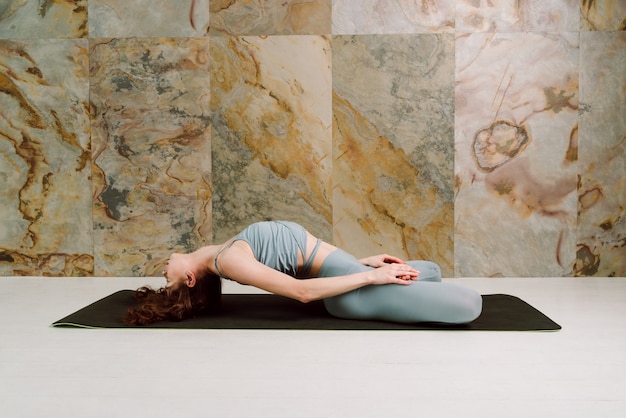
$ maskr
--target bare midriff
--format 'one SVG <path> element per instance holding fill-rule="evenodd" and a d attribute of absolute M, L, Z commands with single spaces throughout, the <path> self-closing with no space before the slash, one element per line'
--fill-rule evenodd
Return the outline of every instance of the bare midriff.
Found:
<path fill-rule="evenodd" d="M 326 242 L 322 241 L 317 252 L 314 257 L 310 272 L 307 278 L 316 278 L 321 267 L 324 261 L 328 255 L 337 249 L 335 246 Z M 304 264 L 304 260 L 309 258 L 317 242 L 318 238 L 314 236 L 307 231 L 306 251 L 307 253 L 304 259 L 301 253 L 298 254 L 298 267 L 299 273 Z"/>
<path fill-rule="evenodd" d="M 327 256 L 338 248 L 324 241 L 321 241 L 320 245 L 314 257 L 310 271 L 306 278 L 316 278 Z M 314 249 L 318 239 L 307 231 L 306 252 L 306 258 L 303 257 L 302 253 L 298 250 L 298 278 L 304 278 L 300 274 L 304 266 L 304 260 L 309 258 Z M 254 257 L 253 250 L 247 242 L 243 240 L 240 240 L 233 242 L 232 239 L 223 244 L 223 248 L 220 253 L 231 247 L 237 248 L 244 251 L 252 257 Z"/>

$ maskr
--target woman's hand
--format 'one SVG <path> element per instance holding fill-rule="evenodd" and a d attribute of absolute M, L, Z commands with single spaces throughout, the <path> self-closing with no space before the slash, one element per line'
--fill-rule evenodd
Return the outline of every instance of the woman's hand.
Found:
<path fill-rule="evenodd" d="M 376 268 L 386 266 L 386 265 L 395 263 L 400 264 L 405 264 L 405 262 L 397 257 L 386 254 L 377 255 L 368 257 L 360 259 L 359 262 L 364 265 L 370 266 Z"/>
<path fill-rule="evenodd" d="M 415 281 L 417 282 L 420 272 L 408 265 L 403 263 L 393 263 L 391 264 L 385 264 L 381 267 L 376 268 L 370 271 L 372 283 L 376 285 L 389 284 L 399 284 L 408 285 Z"/>

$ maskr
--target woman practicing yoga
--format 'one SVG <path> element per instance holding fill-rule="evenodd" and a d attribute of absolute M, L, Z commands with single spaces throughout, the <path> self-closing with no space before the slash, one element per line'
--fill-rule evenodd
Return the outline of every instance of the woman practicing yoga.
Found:
<path fill-rule="evenodd" d="M 423 322 L 468 323 L 477 318 L 482 308 L 482 298 L 476 291 L 460 286 L 441 282 L 441 273 L 437 264 L 427 261 L 403 261 L 396 257 L 384 254 L 358 260 L 344 251 L 315 237 L 298 224 L 284 221 L 254 223 L 223 244 L 206 246 L 188 254 L 172 254 L 166 263 L 163 273 L 166 279 L 166 287 L 156 290 L 144 287 L 137 290 L 137 296 L 142 302 L 138 308 L 129 308 L 126 323 L 143 325 L 162 320 L 180 320 L 191 317 L 200 312 L 217 308 L 221 297 L 221 277 L 304 302 L 322 299 L 328 312 L 336 317 L 354 319 L 374 319 L 406 323 Z"/>

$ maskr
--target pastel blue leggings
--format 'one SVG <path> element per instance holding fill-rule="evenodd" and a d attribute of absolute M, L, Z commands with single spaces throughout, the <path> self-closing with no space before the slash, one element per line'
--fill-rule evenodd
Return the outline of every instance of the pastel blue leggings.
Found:
<path fill-rule="evenodd" d="M 477 291 L 453 284 L 441 282 L 441 271 L 437 264 L 427 261 L 410 261 L 406 263 L 421 272 L 419 279 L 408 286 L 395 284 L 366 286 L 344 294 L 325 299 L 325 307 L 331 315 L 342 318 L 366 320 L 370 319 L 383 320 L 404 323 L 427 322 L 437 322 L 458 324 L 471 322 L 480 315 L 482 308 L 482 298 Z M 339 249 L 330 254 L 324 262 L 317 277 L 331 277 L 351 274 L 369 270 L 373 268 L 362 265 L 355 257 Z"/>

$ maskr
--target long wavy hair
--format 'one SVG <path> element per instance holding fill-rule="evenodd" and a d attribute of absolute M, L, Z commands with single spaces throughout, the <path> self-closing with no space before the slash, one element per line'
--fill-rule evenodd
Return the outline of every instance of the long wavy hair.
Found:
<path fill-rule="evenodd" d="M 161 321 L 179 321 L 193 317 L 203 312 L 217 312 L 221 301 L 221 279 L 217 276 L 208 274 L 203 276 L 199 276 L 194 287 L 189 287 L 183 283 L 173 287 L 156 289 L 146 286 L 136 289 L 135 296 L 139 302 L 139 306 L 129 308 L 123 322 L 129 325 L 146 325 Z"/>

